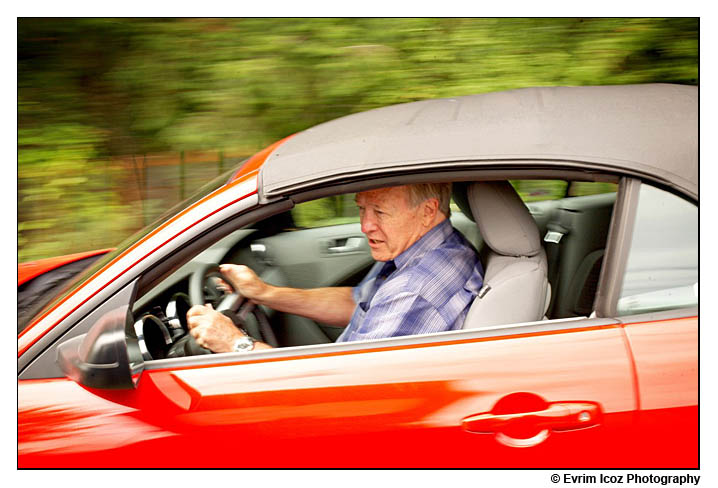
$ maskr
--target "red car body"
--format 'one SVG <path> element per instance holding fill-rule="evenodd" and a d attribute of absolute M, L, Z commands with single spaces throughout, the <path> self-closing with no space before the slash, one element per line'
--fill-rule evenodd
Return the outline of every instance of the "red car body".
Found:
<path fill-rule="evenodd" d="M 282 361 L 265 361 L 212 367 L 167 369 L 143 373 L 147 375 L 130 395 L 90 391 L 67 379 L 27 381 L 20 384 L 19 395 L 23 399 L 19 429 L 20 467 L 187 467 L 187 460 L 180 453 L 192 452 L 192 465 L 206 467 L 426 467 L 425 451 L 433 446 L 452 446 L 432 451 L 433 466 L 605 468 L 610 467 L 696 467 L 698 456 L 697 380 L 684 381 L 684 391 L 665 390 L 666 376 L 698 371 L 693 351 L 698 321 L 689 318 L 665 323 L 655 338 L 652 323 L 599 327 L 591 331 L 572 330 L 540 337 L 516 337 L 446 343 L 439 354 L 433 346 L 378 351 L 367 354 L 383 356 L 375 368 L 353 354 L 292 359 L 293 363 L 289 376 Z M 495 431 L 476 432 L 456 420 L 491 411 L 501 391 L 528 391 L 542 398 L 562 398 L 568 403 L 584 403 L 581 390 L 554 379 L 577 373 L 565 364 L 590 373 L 584 379 L 599 385 L 590 401 L 603 404 L 602 417 L 589 429 L 554 431 L 541 445 L 522 449 L 495 442 Z M 488 373 L 501 372 L 491 379 L 471 385 L 461 364 L 478 352 L 489 352 L 480 367 Z M 518 436 L 536 435 L 542 430 L 539 416 L 513 428 Z M 536 361 L 535 382 L 518 366 L 514 372 L 510 366 L 517 357 Z M 516 398 L 516 410 L 535 411 L 536 398 Z M 401 371 L 388 370 L 381 365 L 402 360 L 411 355 L 410 366 Z M 665 358 L 665 344 L 678 340 L 687 347 L 675 348 L 675 357 Z M 461 401 L 474 395 L 482 396 L 481 404 L 464 409 Z M 345 456 L 347 451 L 371 451 L 372 459 Z M 685 450 L 665 449 L 667 435 L 671 443 L 691 447 Z M 577 444 L 591 446 L 590 451 L 572 449 Z M 431 376 L 423 371 L 427 363 L 433 368 Z M 660 425 L 672 425 L 670 432 L 661 431 Z M 662 358 L 655 368 L 656 349 Z M 237 442 L 248 448 L 237 453 Z M 637 359 L 633 349 L 642 353 Z"/>
<path fill-rule="evenodd" d="M 88 386 L 67 377 L 18 377 L 18 464 L 19 468 L 128 467 L 336 467 L 641 468 L 698 468 L 698 313 L 694 307 L 642 314 L 568 318 L 542 323 L 521 324 L 478 331 L 464 330 L 430 336 L 374 341 L 348 346 L 317 344 L 257 353 L 149 362 L 133 376 L 133 387 L 107 388 Z M 133 294 L 128 285 L 147 261 L 160 261 L 224 219 L 261 205 L 264 181 L 258 178 L 264 164 L 300 135 L 279 142 L 248 161 L 229 182 L 152 231 L 129 248 L 117 253 L 105 266 L 36 317 L 18 337 L 19 372 L 29 371 L 51 345 L 64 341 L 63 337 L 112 296 Z M 598 295 L 610 288 L 611 264 L 605 264 Z"/>

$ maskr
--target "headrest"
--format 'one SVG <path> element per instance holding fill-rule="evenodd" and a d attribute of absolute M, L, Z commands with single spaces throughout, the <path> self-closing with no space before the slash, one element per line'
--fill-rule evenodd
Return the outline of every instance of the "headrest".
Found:
<path fill-rule="evenodd" d="M 493 251 L 499 254 L 509 256 L 534 256 L 541 250 L 541 244 L 539 232 L 535 222 L 528 209 L 514 189 L 508 181 L 496 181 L 494 182 L 475 182 L 469 185 L 467 194 L 470 207 L 483 239 Z"/>

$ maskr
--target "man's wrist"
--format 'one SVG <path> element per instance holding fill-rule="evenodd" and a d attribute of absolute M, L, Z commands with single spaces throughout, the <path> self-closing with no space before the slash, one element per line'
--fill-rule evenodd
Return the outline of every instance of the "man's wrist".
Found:
<path fill-rule="evenodd" d="M 275 293 L 276 287 L 264 283 L 261 291 L 255 296 L 250 299 L 257 305 L 264 305 L 271 304 Z"/>
<path fill-rule="evenodd" d="M 233 341 L 231 350 L 234 352 L 249 352 L 254 350 L 256 342 L 251 336 L 247 335 L 243 335 Z"/>

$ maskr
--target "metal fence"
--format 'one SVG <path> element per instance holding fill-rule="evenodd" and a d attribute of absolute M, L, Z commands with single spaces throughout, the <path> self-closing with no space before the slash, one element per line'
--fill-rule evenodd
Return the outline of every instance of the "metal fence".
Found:
<path fill-rule="evenodd" d="M 130 156 L 116 159 L 112 164 L 121 166 L 126 179 L 120 184 L 125 190 L 122 194 L 122 202 L 140 208 L 139 217 L 142 225 L 146 225 L 172 206 L 184 200 L 199 188 L 212 179 L 238 166 L 247 157 L 234 155 L 228 157 L 221 151 L 214 153 L 199 152 L 189 153 L 182 152 L 174 155 Z"/>

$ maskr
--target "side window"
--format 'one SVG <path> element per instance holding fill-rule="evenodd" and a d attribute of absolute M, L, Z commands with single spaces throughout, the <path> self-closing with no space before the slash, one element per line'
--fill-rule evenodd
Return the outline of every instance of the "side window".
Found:
<path fill-rule="evenodd" d="M 618 184 L 605 182 L 604 183 L 596 182 L 553 180 L 510 180 L 510 182 L 521 198 L 526 203 L 550 200 L 555 200 L 570 197 L 577 197 L 610 193 L 616 193 Z"/>
<path fill-rule="evenodd" d="M 297 227 L 302 228 L 313 228 L 352 223 L 359 222 L 359 213 L 355 203 L 355 194 L 344 194 L 335 196 L 327 197 L 298 204 L 291 210 L 293 219 Z"/>
<path fill-rule="evenodd" d="M 510 180 L 510 182 L 523 201 L 527 203 L 530 202 L 561 199 L 567 195 L 568 182 L 561 180 Z"/>
<path fill-rule="evenodd" d="M 698 210 L 697 206 L 665 191 L 643 184 L 640 190 L 639 199 L 632 239 L 622 288 L 617 307 L 618 315 L 626 315 L 694 306 L 698 303 Z"/>

